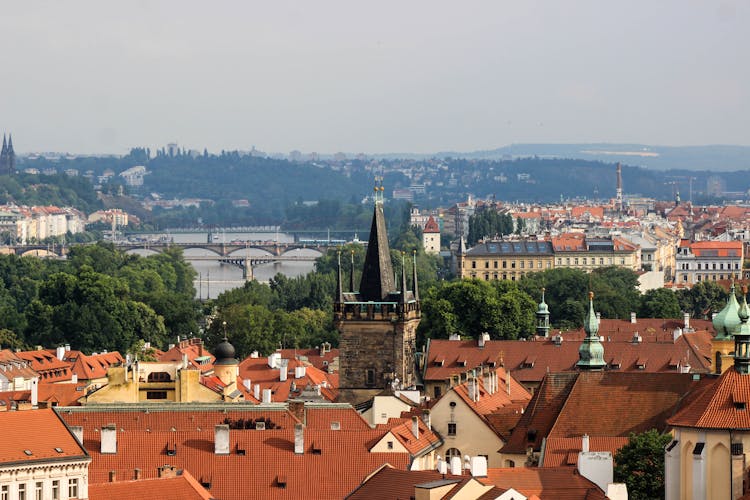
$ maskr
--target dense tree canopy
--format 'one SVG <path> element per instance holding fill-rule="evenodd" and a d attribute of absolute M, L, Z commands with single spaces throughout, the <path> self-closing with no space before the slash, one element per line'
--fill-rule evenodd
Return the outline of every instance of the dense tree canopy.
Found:
<path fill-rule="evenodd" d="M 614 480 L 618 483 L 626 483 L 628 492 L 628 498 L 636 500 L 646 500 L 664 498 L 664 448 L 671 441 L 671 436 L 667 434 L 662 434 L 654 429 L 640 434 L 631 434 L 628 443 L 615 454 Z"/>

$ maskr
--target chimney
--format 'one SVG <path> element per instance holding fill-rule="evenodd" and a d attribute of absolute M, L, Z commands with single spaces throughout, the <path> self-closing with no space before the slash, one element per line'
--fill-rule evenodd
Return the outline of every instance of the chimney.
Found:
<path fill-rule="evenodd" d="M 482 456 L 475 456 L 471 458 L 471 473 L 473 477 L 487 477 L 487 458 Z"/>
<path fill-rule="evenodd" d="M 460 476 L 462 473 L 462 461 L 460 456 L 453 456 L 450 460 L 450 473 L 453 475 Z"/>
<path fill-rule="evenodd" d="M 70 350 L 70 346 L 69 344 L 65 344 L 64 347 L 65 352 L 71 351 Z"/>
<path fill-rule="evenodd" d="M 256 400 L 260 401 L 260 386 L 259 384 L 255 384 L 253 388 L 253 395 Z"/>
<path fill-rule="evenodd" d="M 484 348 L 485 346 L 486 341 L 490 340 L 490 336 L 488 332 L 482 332 L 479 337 L 478 340 L 478 347 L 480 348 Z"/>
<path fill-rule="evenodd" d="M 595 313 L 597 320 L 598 323 L 601 319 L 601 312 L 597 312 Z"/>
<path fill-rule="evenodd" d="M 158 478 L 168 478 L 177 477 L 178 472 L 177 467 L 166 464 L 163 466 L 158 468 Z"/>
<path fill-rule="evenodd" d="M 31 404 L 34 409 L 38 408 L 38 390 L 39 378 L 34 376 L 31 381 Z"/>
<path fill-rule="evenodd" d="M 413 416 L 412 419 L 412 433 L 415 439 L 419 439 L 419 425 L 418 420 L 419 420 L 417 416 Z"/>
<path fill-rule="evenodd" d="M 485 388 L 489 394 L 493 394 L 492 385 L 492 374 L 489 372 L 487 372 L 484 377 L 484 382 Z"/>
<path fill-rule="evenodd" d="M 81 426 L 70 426 L 70 429 L 73 434 L 81 446 L 83 445 L 83 427 Z"/>
<path fill-rule="evenodd" d="M 262 403 L 271 403 L 272 401 L 272 390 L 270 389 L 263 389 L 262 394 Z"/>
<path fill-rule="evenodd" d="M 100 452 L 103 454 L 117 454 L 117 429 L 115 424 L 109 424 L 101 428 L 100 437 Z"/>
<path fill-rule="evenodd" d="M 297 423 L 294 427 L 294 454 L 304 454 L 304 428 L 303 424 Z"/>
<path fill-rule="evenodd" d="M 230 451 L 230 430 L 228 425 L 224 424 L 219 424 L 215 426 L 215 455 L 229 455 Z"/>
<path fill-rule="evenodd" d="M 136 468 L 135 470 L 134 468 L 134 480 L 140 480 L 142 476 L 142 472 L 140 468 Z"/>
<path fill-rule="evenodd" d="M 306 367 L 304 366 L 296 366 L 295 369 L 295 378 L 300 379 L 298 378 L 302 378 L 306 376 Z"/>
<path fill-rule="evenodd" d="M 288 366 L 286 362 L 284 362 L 288 360 L 282 360 L 282 361 L 279 368 L 279 381 L 284 383 L 287 379 L 288 371 Z"/>
<path fill-rule="evenodd" d="M 475 401 L 475 394 L 474 389 L 475 383 L 475 379 L 472 378 L 467 381 L 467 390 L 469 398 L 473 401 Z"/>
<path fill-rule="evenodd" d="M 690 314 L 687 312 L 683 314 L 684 328 L 685 330 L 690 329 Z"/>
<path fill-rule="evenodd" d="M 114 470 L 110 470 L 109 473 L 109 482 L 115 482 L 116 480 L 116 471 Z"/>
<path fill-rule="evenodd" d="M 448 471 L 448 464 L 447 462 L 442 460 L 438 460 L 437 469 L 439 474 L 445 475 Z"/>
<path fill-rule="evenodd" d="M 182 363 L 181 368 L 183 369 L 187 369 L 188 365 L 188 355 L 185 353 L 183 353 L 182 358 Z"/>
<path fill-rule="evenodd" d="M 252 390 L 252 386 L 251 379 L 243 379 L 243 385 L 248 392 L 251 392 Z"/>
<path fill-rule="evenodd" d="M 259 353 L 258 351 L 254 351 L 250 354 L 250 358 L 255 359 L 259 358 Z"/>
<path fill-rule="evenodd" d="M 72 374 L 71 379 L 71 383 L 76 384 L 78 381 L 78 375 L 76 374 Z"/>
<path fill-rule="evenodd" d="M 582 452 L 586 453 L 589 452 L 590 447 L 589 440 L 589 436 L 585 433 L 582 437 Z"/>
<path fill-rule="evenodd" d="M 460 341 L 461 339 L 461 338 L 460 334 L 456 333 L 451 333 L 449 336 L 449 340 L 452 341 Z"/>
<path fill-rule="evenodd" d="M 306 418 L 305 405 L 304 401 L 300 400 L 289 400 L 288 407 L 290 412 L 300 423 L 306 424 Z"/>
<path fill-rule="evenodd" d="M 62 361 L 64 359 L 65 351 L 65 347 L 61 346 L 58 346 L 56 349 L 56 355 L 57 359 Z"/>
<path fill-rule="evenodd" d="M 637 323 L 636 314 L 635 312 L 631 312 L 630 315 L 630 322 L 631 324 L 635 324 Z"/>
<path fill-rule="evenodd" d="M 422 415 L 423 421 L 426 426 L 429 430 L 432 430 L 431 423 L 431 414 L 429 409 L 425 409 Z"/>

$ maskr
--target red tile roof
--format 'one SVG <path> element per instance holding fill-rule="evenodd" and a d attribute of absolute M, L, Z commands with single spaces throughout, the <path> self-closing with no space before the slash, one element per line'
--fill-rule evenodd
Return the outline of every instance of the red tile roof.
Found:
<path fill-rule="evenodd" d="M 413 422 L 411 418 L 392 418 L 385 424 L 381 424 L 376 427 L 378 429 L 387 429 L 409 452 L 412 456 L 416 456 L 423 452 L 436 447 L 442 444 L 442 440 L 432 430 L 428 429 L 425 423 L 421 419 L 417 417 L 418 431 L 419 436 L 417 439 L 413 432 Z"/>
<path fill-rule="evenodd" d="M 444 476 L 435 471 L 408 471 L 396 469 L 390 466 L 386 465 L 368 475 L 360 486 L 347 497 L 348 500 L 386 500 L 415 498 L 415 486 L 441 480 L 452 482 L 460 489 L 471 476 L 456 476 L 448 474 Z"/>
<path fill-rule="evenodd" d="M 439 233 L 440 231 L 438 224 L 432 216 L 430 216 L 423 230 L 423 233 Z"/>
<path fill-rule="evenodd" d="M 310 348 L 308 349 L 282 349 L 278 350 L 283 359 L 296 359 L 303 363 L 303 365 L 311 365 L 320 370 L 326 372 L 330 372 L 336 364 L 340 352 L 338 348 L 332 348 L 323 353 L 320 348 Z"/>
<path fill-rule="evenodd" d="M 250 380 L 251 387 L 260 384 L 261 394 L 263 389 L 272 389 L 272 402 L 283 402 L 298 397 L 307 385 L 320 387 L 321 397 L 329 401 L 334 401 L 338 395 L 337 387 L 338 377 L 333 377 L 329 374 L 312 366 L 307 366 L 302 361 L 295 359 L 287 359 L 287 381 L 280 381 L 280 368 L 270 368 L 267 358 L 246 358 L 239 364 L 239 375 L 242 380 Z M 305 367 L 305 375 L 299 378 L 295 378 L 295 367 Z M 238 381 L 238 385 L 244 382 Z M 248 392 L 253 393 L 252 388 Z"/>
<path fill-rule="evenodd" d="M 573 466 L 577 466 L 578 455 L 582 450 L 582 437 L 570 437 L 568 438 L 548 438 L 545 443 L 543 463 L 539 466 L 546 467 Z M 614 437 L 592 436 L 589 439 L 589 451 L 596 452 L 611 452 L 614 457 L 617 451 L 629 441 L 629 437 Z"/>
<path fill-rule="evenodd" d="M 104 483 L 90 484 L 88 489 L 89 495 L 89 500 L 108 500 L 112 499 L 123 500 L 141 500 L 145 498 L 157 498 L 161 500 L 209 500 L 215 498 L 187 471 L 179 471 L 178 476 L 149 479 L 120 481 Z"/>
<path fill-rule="evenodd" d="M 58 359 L 55 354 L 45 350 L 35 350 L 31 351 L 25 351 L 15 352 L 16 356 L 29 362 L 31 368 L 37 372 L 40 377 L 40 381 L 51 382 L 70 380 L 72 375 L 70 363 Z"/>
<path fill-rule="evenodd" d="M 88 458 L 86 451 L 82 449 L 73 435 L 54 411 L 50 409 L 39 409 L 37 410 L 0 412 L 0 429 L 4 430 L 2 439 L 0 439 L 0 465 L 4 465 L 17 462 L 29 462 L 50 460 L 79 458 L 84 459 Z"/>
<path fill-rule="evenodd" d="M 156 477 L 158 467 L 168 464 L 190 472 L 201 483 L 210 483 L 209 490 L 213 496 L 224 500 L 254 498 L 342 498 L 356 487 L 363 477 L 386 462 L 404 470 L 409 465 L 410 457 L 408 453 L 370 453 L 369 448 L 374 441 L 383 437 L 387 431 L 378 428 L 354 431 L 311 428 L 309 424 L 314 419 L 308 412 L 308 426 L 304 431 L 304 455 L 294 454 L 294 429 L 288 425 L 269 430 L 230 430 L 230 455 L 214 455 L 214 424 L 226 417 L 219 405 L 206 405 L 203 411 L 193 404 L 191 411 L 171 410 L 148 414 L 131 406 L 126 409 L 101 411 L 91 407 L 80 407 L 70 412 L 61 408 L 61 416 L 74 425 L 84 425 L 84 444 L 93 457 L 88 476 L 91 484 L 107 482 L 111 470 L 119 477 L 131 477 L 135 468 L 141 469 L 144 478 Z M 117 454 L 100 454 L 100 438 L 97 429 L 109 422 L 117 425 Z M 186 423 L 190 418 L 212 424 L 186 431 L 181 424 L 173 431 L 168 427 L 178 421 Z M 273 412 L 277 420 L 291 423 L 297 421 L 285 410 Z M 163 430 L 145 429 L 138 419 L 148 418 Z M 264 410 L 248 405 L 244 412 L 246 418 L 254 418 L 254 413 L 263 414 Z M 177 452 L 167 455 L 168 448 Z M 334 404 L 333 410 L 343 409 Z"/>
<path fill-rule="evenodd" d="M 739 374 L 732 366 L 724 372 L 718 379 L 714 379 L 713 383 L 704 387 L 702 391 L 694 393 L 685 403 L 680 411 L 667 421 L 672 426 L 717 429 L 750 429 L 750 375 Z"/>
<path fill-rule="evenodd" d="M 550 374 L 545 379 L 513 431 L 502 451 L 506 453 L 524 453 L 528 445 L 539 451 L 542 438 L 573 437 L 584 435 L 611 437 L 626 437 L 632 432 L 641 432 L 654 428 L 663 432 L 667 426 L 667 421 L 684 403 L 689 394 L 700 391 L 707 382 L 694 379 L 692 374 L 667 373 L 626 373 L 606 371 Z"/>
<path fill-rule="evenodd" d="M 209 373 L 213 371 L 214 356 L 204 348 L 202 340 L 198 338 L 192 338 L 181 341 L 172 348 L 165 352 L 160 353 L 157 357 L 158 361 L 182 361 L 184 355 L 186 355 L 189 363 L 192 367 L 198 369 L 203 373 Z"/>
<path fill-rule="evenodd" d="M 520 468 L 489 468 L 487 478 L 479 478 L 484 484 L 493 485 L 502 488 L 512 488 L 527 496 L 536 495 L 543 499 L 570 500 L 576 500 L 585 499 L 589 500 L 606 498 L 605 493 L 591 481 L 578 474 L 577 470 L 569 467 L 549 468 Z"/>
<path fill-rule="evenodd" d="M 124 362 L 124 360 L 119 352 L 112 352 L 86 355 L 79 351 L 70 350 L 65 352 L 64 359 L 72 364 L 72 373 L 78 376 L 78 380 L 89 380 L 102 378 L 106 378 L 108 367 Z"/>

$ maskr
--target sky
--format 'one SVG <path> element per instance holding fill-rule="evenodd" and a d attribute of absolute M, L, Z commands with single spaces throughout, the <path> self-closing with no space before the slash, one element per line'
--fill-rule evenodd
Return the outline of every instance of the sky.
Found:
<path fill-rule="evenodd" d="M 161 147 L 172 141 L 184 147 L 212 151 L 256 148 L 268 152 L 372 153 L 489 150 L 513 143 L 609 142 L 672 145 L 750 144 L 750 5 L 749 1 L 635 0 L 616 2 L 604 0 L 378 1 L 329 0 L 217 1 L 25 1 L 4 2 L 0 19 L 0 131 L 12 133 L 16 152 L 126 153 L 133 146 Z"/>

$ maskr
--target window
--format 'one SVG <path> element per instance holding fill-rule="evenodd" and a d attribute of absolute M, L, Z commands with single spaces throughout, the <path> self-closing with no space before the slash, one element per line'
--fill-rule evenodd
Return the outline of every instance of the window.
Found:
<path fill-rule="evenodd" d="M 563 259 L 559 258 L 557 260 L 557 265 L 562 265 L 562 260 Z"/>
<path fill-rule="evenodd" d="M 371 386 L 375 384 L 375 371 L 372 369 L 367 369 L 366 372 L 366 385 Z"/>
<path fill-rule="evenodd" d="M 18 500 L 26 500 L 26 485 L 22 483 L 18 485 Z"/>
<path fill-rule="evenodd" d="M 35 499 L 38 500 L 43 500 L 43 483 L 39 481 L 38 480 L 35 484 Z"/>
<path fill-rule="evenodd" d="M 537 262 L 537 268 L 540 269 L 542 268 L 542 262 L 541 260 Z M 549 267 L 549 262 L 548 265 Z"/>
<path fill-rule="evenodd" d="M 449 463 L 453 457 L 457 457 L 461 458 L 461 453 L 459 449 L 453 448 L 449 448 L 446 452 L 446 458 Z"/>
<path fill-rule="evenodd" d="M 493 264 L 493 266 L 496 270 L 498 267 L 498 261 L 494 261 Z"/>
<path fill-rule="evenodd" d="M 489 261 L 485 261 L 485 268 L 489 268 Z"/>
<path fill-rule="evenodd" d="M 587 265 L 587 259 L 588 258 L 584 257 L 583 256 L 582 263 L 584 266 Z"/>
<path fill-rule="evenodd" d="M 566 258 L 566 265 L 570 265 L 570 258 L 568 258 L 570 257 Z"/>
<path fill-rule="evenodd" d="M 171 378 L 170 374 L 166 372 L 153 372 L 148 375 L 147 382 L 170 382 Z"/>
<path fill-rule="evenodd" d="M 516 261 L 512 261 L 511 264 L 511 268 L 514 269 L 516 268 Z"/>
<path fill-rule="evenodd" d="M 147 391 L 147 399 L 152 400 L 158 400 L 167 399 L 167 392 L 165 391 Z"/>
<path fill-rule="evenodd" d="M 622 258 L 620 260 L 620 265 L 625 265 L 625 260 L 626 259 Z"/>
<path fill-rule="evenodd" d="M 448 423 L 448 435 L 451 436 L 455 436 L 456 434 L 456 423 Z"/>
<path fill-rule="evenodd" d="M 525 268 L 525 261 L 520 261 L 520 268 L 523 269 Z"/>
<path fill-rule="evenodd" d="M 505 268 L 503 269 L 507 268 L 507 261 L 503 260 L 505 261 L 502 261 L 502 268 Z"/>
<path fill-rule="evenodd" d="M 476 261 L 472 261 L 472 266 L 471 266 L 474 270 L 476 267 Z"/>
<path fill-rule="evenodd" d="M 489 281 L 490 277 L 490 275 L 486 273 L 485 273 L 484 277 L 485 281 Z"/>
<path fill-rule="evenodd" d="M 547 262 L 547 269 L 550 269 L 551 267 L 551 262 Z"/>
<path fill-rule="evenodd" d="M 9 500 L 9 485 L 2 485 L 1 489 L 0 490 L 0 500 Z"/>
<path fill-rule="evenodd" d="M 75 478 L 74 479 L 70 479 L 68 482 L 68 497 L 71 498 L 77 498 L 78 496 L 78 480 L 79 479 Z"/>
<path fill-rule="evenodd" d="M 528 268 L 533 269 L 534 265 L 533 266 L 533 261 L 528 261 Z"/>
<path fill-rule="evenodd" d="M 394 447 L 393 442 L 394 441 L 387 441 L 387 449 L 389 450 L 393 450 Z"/>
<path fill-rule="evenodd" d="M 53 480 L 52 483 L 52 500 L 59 500 L 60 498 L 60 481 L 58 480 Z"/>
<path fill-rule="evenodd" d="M 577 265 L 579 264 L 579 258 L 577 257 L 575 258 L 574 259 L 574 264 Z"/>
<path fill-rule="evenodd" d="M 434 389 L 434 398 L 437 399 L 441 397 L 442 390 L 441 386 L 435 386 Z"/>

